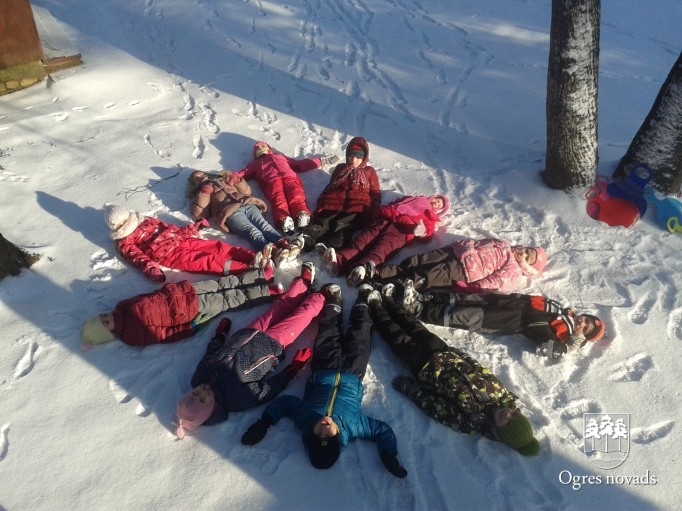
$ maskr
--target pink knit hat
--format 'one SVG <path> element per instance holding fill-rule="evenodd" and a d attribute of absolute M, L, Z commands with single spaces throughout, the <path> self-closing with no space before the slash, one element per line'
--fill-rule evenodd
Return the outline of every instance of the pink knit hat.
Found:
<path fill-rule="evenodd" d="M 543 270 L 547 263 L 547 252 L 541 247 L 537 246 L 533 247 L 536 253 L 536 262 L 532 266 L 539 274 Z"/>
<path fill-rule="evenodd" d="M 185 435 L 185 431 L 193 431 L 210 417 L 215 409 L 216 404 L 208 405 L 201 402 L 199 398 L 190 391 L 181 398 L 177 405 L 176 413 L 178 420 L 178 426 L 176 430 L 177 435 L 181 440 Z"/>

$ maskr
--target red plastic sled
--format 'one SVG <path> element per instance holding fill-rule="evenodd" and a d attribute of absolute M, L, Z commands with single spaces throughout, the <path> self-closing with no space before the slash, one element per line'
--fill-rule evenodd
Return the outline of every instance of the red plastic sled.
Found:
<path fill-rule="evenodd" d="M 607 191 L 609 180 L 607 176 L 597 176 L 595 183 L 586 193 L 587 204 L 586 209 L 588 216 L 596 220 L 601 221 L 610 226 L 616 226 L 631 227 L 640 219 L 640 211 L 636 204 L 628 200 L 610 196 Z"/>

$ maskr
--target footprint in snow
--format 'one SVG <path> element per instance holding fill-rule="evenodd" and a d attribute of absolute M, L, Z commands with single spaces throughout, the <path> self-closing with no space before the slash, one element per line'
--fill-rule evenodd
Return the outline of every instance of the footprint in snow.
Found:
<path fill-rule="evenodd" d="M 40 352 L 40 345 L 34 340 L 29 340 L 26 351 L 15 367 L 14 373 L 14 377 L 18 379 L 23 377 L 30 373 L 35 365 L 36 359 Z"/>
<path fill-rule="evenodd" d="M 25 182 L 29 181 L 30 178 L 26 176 L 18 175 L 7 171 L 3 171 L 1 176 L 0 177 L 0 181 L 3 181 L 8 180 L 11 182 Z"/>
<path fill-rule="evenodd" d="M 638 428 L 631 430 L 630 435 L 632 442 L 639 444 L 647 444 L 659 439 L 663 438 L 668 435 L 674 426 L 674 421 L 665 421 L 646 428 Z"/>
<path fill-rule="evenodd" d="M 671 313 L 668 326 L 668 336 L 672 339 L 682 340 L 682 313 L 678 311 Z"/>
<path fill-rule="evenodd" d="M 8 452 L 9 448 L 9 443 L 8 436 L 10 427 L 9 424 L 4 424 L 0 430 L 0 462 L 4 460 Z"/>
<path fill-rule="evenodd" d="M 586 399 L 582 399 L 571 402 L 567 405 L 561 413 L 561 419 L 572 419 L 582 417 L 586 413 L 598 413 L 602 410 L 598 403 Z"/>
<path fill-rule="evenodd" d="M 649 313 L 651 310 L 655 301 L 654 297 L 650 294 L 646 294 L 645 297 L 636 304 L 632 311 L 629 312 L 628 317 L 630 320 L 632 322 L 640 325 L 645 323 L 649 317 Z"/>
<path fill-rule="evenodd" d="M 653 362 L 650 356 L 643 353 L 639 353 L 622 362 L 615 365 L 611 368 L 612 374 L 608 377 L 612 381 L 624 382 L 633 381 L 640 381 L 646 372 L 653 367 Z"/>

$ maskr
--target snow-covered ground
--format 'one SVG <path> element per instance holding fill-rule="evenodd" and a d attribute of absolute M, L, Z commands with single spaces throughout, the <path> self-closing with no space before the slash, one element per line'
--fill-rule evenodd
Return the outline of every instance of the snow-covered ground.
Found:
<path fill-rule="evenodd" d="M 84 65 L 56 73 L 50 80 L 0 99 L 0 233 L 43 258 L 28 271 L 0 282 L 0 327 L 4 346 L 0 364 L 0 510 L 236 509 L 295 510 L 585 509 L 673 509 L 680 503 L 679 350 L 682 345 L 681 238 L 658 228 L 652 208 L 632 229 L 610 228 L 587 217 L 584 197 L 547 189 L 539 178 L 545 151 L 545 96 L 551 2 L 547 0 L 473 2 L 458 0 L 288 0 L 147 0 L 143 1 L 35 0 L 33 5 L 49 9 L 83 57 Z M 110 201 L 181 225 L 189 219 L 183 190 L 189 169 L 238 169 L 248 162 L 253 141 L 263 139 L 290 156 L 342 154 L 345 144 L 355 135 L 367 137 L 387 202 L 401 194 L 447 193 L 454 205 L 432 245 L 411 247 L 397 257 L 439 246 L 458 237 L 498 237 L 514 243 L 543 244 L 550 256 L 549 266 L 523 291 L 540 292 L 606 319 L 607 338 L 555 366 L 534 355 L 522 337 L 494 338 L 434 327 L 434 331 L 488 365 L 519 397 L 542 445 L 541 455 L 530 459 L 487 439 L 459 434 L 431 420 L 389 385 L 393 375 L 407 372 L 377 335 L 365 384 L 365 411 L 393 426 L 408 478 L 399 481 L 383 469 L 373 444 L 354 442 L 330 471 L 311 468 L 292 422 L 283 420 L 257 447 L 242 447 L 238 438 L 262 410 L 231 414 L 229 421 L 176 442 L 172 434 L 176 399 L 189 389 L 189 379 L 211 335 L 210 327 L 189 341 L 137 350 L 117 342 L 82 352 L 79 325 L 92 314 L 112 307 L 121 299 L 157 288 L 116 256 L 103 219 L 102 204 Z M 644 119 L 682 46 L 682 3 L 676 0 L 606 1 L 602 5 L 599 111 L 600 173 L 609 175 Z M 584 413 L 629 414 L 629 454 L 622 466 L 602 470 L 583 454 Z M 301 175 L 311 206 L 329 178 L 320 170 Z M 265 306 L 231 315 L 236 328 L 263 311 Z M 299 271 L 300 261 L 277 273 L 286 285 Z M 301 393 L 308 368 L 286 392 Z M 340 279 L 349 307 L 355 292 Z M 171 272 L 171 281 L 204 278 Z M 320 266 L 319 283 L 332 279 Z M 300 342 L 311 341 L 313 325 Z"/>

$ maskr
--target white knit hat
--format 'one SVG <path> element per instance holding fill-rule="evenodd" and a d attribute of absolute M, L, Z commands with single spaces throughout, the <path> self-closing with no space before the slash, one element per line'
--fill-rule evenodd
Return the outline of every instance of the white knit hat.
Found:
<path fill-rule="evenodd" d="M 100 318 L 99 315 L 90 318 L 83 324 L 82 331 L 82 339 L 85 344 L 96 345 L 112 341 L 116 338 L 114 334 L 105 327 Z"/>
<path fill-rule="evenodd" d="M 133 232 L 139 225 L 139 219 L 137 214 L 133 211 L 127 210 L 121 206 L 113 205 L 105 205 L 104 210 L 105 222 L 111 231 L 110 234 L 111 238 L 116 240 L 125 238 Z"/>

